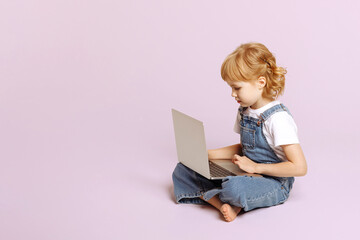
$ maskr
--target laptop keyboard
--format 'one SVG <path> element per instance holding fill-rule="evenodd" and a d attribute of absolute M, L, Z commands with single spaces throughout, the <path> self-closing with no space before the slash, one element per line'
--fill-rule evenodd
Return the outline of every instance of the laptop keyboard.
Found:
<path fill-rule="evenodd" d="M 210 172 L 211 177 L 221 177 L 232 176 L 236 176 L 235 174 L 225 169 L 217 164 L 214 163 L 210 161 L 209 160 Z"/>

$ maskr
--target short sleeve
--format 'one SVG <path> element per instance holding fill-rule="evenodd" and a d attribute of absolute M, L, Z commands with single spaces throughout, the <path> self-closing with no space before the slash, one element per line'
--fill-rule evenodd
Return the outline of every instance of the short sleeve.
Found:
<path fill-rule="evenodd" d="M 237 113 L 236 120 L 234 126 L 234 132 L 238 133 L 239 135 L 240 133 L 240 123 L 241 117 L 239 111 Z"/>
<path fill-rule="evenodd" d="M 273 139 L 274 146 L 278 146 L 291 144 L 295 144 L 299 143 L 299 141 L 297 131 L 297 127 L 295 122 L 291 115 L 284 111 L 283 112 L 279 112 L 271 116 L 269 120 L 269 131 Z"/>

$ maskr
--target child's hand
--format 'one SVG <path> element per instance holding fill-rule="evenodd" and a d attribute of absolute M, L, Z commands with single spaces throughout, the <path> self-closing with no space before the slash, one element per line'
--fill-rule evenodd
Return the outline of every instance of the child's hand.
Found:
<path fill-rule="evenodd" d="M 208 150 L 208 159 L 210 160 L 214 159 L 214 152 L 216 151 L 212 150 Z"/>
<path fill-rule="evenodd" d="M 256 173 L 256 169 L 257 163 L 256 163 L 247 157 L 245 156 L 240 156 L 237 154 L 235 154 L 232 159 L 232 162 L 237 165 L 239 166 L 239 168 L 248 173 Z"/>

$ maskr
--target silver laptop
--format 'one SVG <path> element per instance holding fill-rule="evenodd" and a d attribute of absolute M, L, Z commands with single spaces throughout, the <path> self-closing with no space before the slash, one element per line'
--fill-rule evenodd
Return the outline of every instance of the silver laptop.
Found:
<path fill-rule="evenodd" d="M 229 159 L 209 160 L 206 146 L 204 128 L 202 122 L 191 117 L 172 108 L 172 113 L 175 135 L 177 153 L 179 162 L 203 176 L 209 179 L 221 179 L 228 176 L 247 175 L 251 175 L 256 176 L 256 174 L 249 174 L 243 171 Z"/>

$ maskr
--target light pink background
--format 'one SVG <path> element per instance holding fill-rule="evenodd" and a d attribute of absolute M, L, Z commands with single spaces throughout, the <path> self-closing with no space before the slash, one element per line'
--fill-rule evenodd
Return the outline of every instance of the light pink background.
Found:
<path fill-rule="evenodd" d="M 316 239 L 358 239 L 359 193 L 359 112 L 360 22 L 358 1 L 155 1 L 124 1 L 36 0 L 26 1 L 13 0 L 0 2 L 0 147 L 0 240 L 83 239 Z M 257 210 L 241 215 L 233 223 L 225 223 L 213 208 L 191 205 L 178 205 L 174 203 L 171 175 L 177 161 L 171 115 L 171 107 L 204 121 L 208 149 L 237 143 L 238 137 L 232 130 L 238 104 L 230 97 L 230 89 L 220 77 L 220 66 L 225 57 L 239 45 L 249 41 L 263 42 L 276 55 L 278 64 L 288 69 L 285 95 L 280 99 L 290 108 L 298 125 L 301 143 L 308 161 L 308 176 L 297 179 L 291 196 L 285 204 L 276 207 Z"/>

